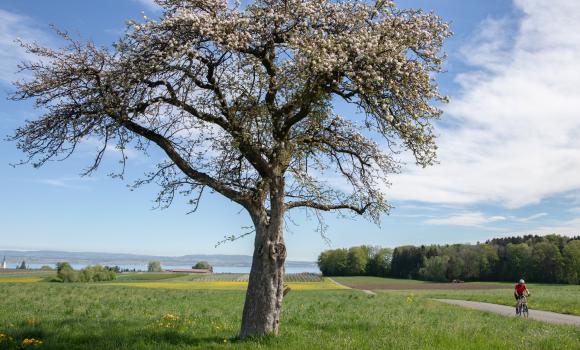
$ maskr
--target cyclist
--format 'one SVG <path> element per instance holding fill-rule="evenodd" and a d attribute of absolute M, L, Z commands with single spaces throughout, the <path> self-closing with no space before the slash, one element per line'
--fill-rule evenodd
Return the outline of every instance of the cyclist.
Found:
<path fill-rule="evenodd" d="M 529 290 L 528 290 L 524 280 L 520 279 L 518 283 L 515 286 L 514 292 L 514 296 L 516 300 L 516 313 L 520 312 L 519 311 L 520 300 L 525 296 L 529 296 L 530 294 Z"/>

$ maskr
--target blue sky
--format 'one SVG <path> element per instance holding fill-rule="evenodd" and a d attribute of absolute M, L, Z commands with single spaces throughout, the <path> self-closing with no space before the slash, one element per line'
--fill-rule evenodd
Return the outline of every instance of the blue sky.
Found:
<path fill-rule="evenodd" d="M 314 260 L 321 250 L 363 244 L 390 246 L 417 244 L 485 241 L 489 238 L 514 234 L 580 233 L 580 88 L 580 5 L 573 1 L 560 0 L 472 1 L 440 0 L 398 1 L 400 7 L 419 7 L 433 11 L 448 20 L 455 35 L 446 45 L 448 55 L 447 72 L 439 78 L 443 91 L 452 98 L 437 129 L 440 136 L 439 164 L 426 170 L 409 165 L 403 173 L 392 178 L 392 186 L 384 192 L 395 207 L 389 216 L 385 216 L 380 227 L 360 219 L 342 219 L 326 214 L 330 245 L 315 232 L 316 223 L 300 212 L 293 213 L 286 236 L 290 260 Z M 253 242 L 248 238 L 214 248 L 215 243 L 227 235 L 243 233 L 250 220 L 239 208 L 219 196 L 207 196 L 196 214 L 186 215 L 185 199 L 179 200 L 168 210 L 151 210 L 156 189 L 152 186 L 129 192 L 126 182 L 106 177 L 116 158 L 110 154 L 104 168 L 88 179 L 78 176 L 90 159 L 90 144 L 65 162 L 53 162 L 38 170 L 28 166 L 10 167 L 23 156 L 12 143 L 2 140 L 0 144 L 0 249 L 44 249 L 78 251 L 98 251 L 176 255 L 199 253 L 218 254 L 251 254 Z M 9 82 L 16 79 L 16 63 L 28 56 L 12 42 L 18 37 L 51 45 L 59 45 L 49 28 L 50 23 L 103 45 L 109 45 L 121 34 L 126 19 L 139 19 L 142 11 L 152 17 L 158 10 L 147 0 L 51 1 L 20 0 L 0 3 L 0 136 L 8 135 L 26 119 L 35 118 L 38 114 L 28 103 L 8 101 L 5 97 L 12 88 Z M 139 175 L 150 165 L 145 156 L 130 154 L 129 180 Z"/>

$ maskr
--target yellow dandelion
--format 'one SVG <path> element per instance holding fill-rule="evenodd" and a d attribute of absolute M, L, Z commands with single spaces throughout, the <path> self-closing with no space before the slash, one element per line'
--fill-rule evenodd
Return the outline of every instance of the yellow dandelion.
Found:
<path fill-rule="evenodd" d="M 2 333 L 0 333 L 0 344 L 5 343 L 11 342 L 13 339 L 13 338 L 6 334 Z"/>
<path fill-rule="evenodd" d="M 34 338 L 27 338 L 22 341 L 22 347 L 34 347 L 42 345 L 43 343 L 42 341 Z"/>
<path fill-rule="evenodd" d="M 175 321 L 179 320 L 179 316 L 171 314 L 165 314 L 162 318 L 163 320 L 168 321 Z"/>

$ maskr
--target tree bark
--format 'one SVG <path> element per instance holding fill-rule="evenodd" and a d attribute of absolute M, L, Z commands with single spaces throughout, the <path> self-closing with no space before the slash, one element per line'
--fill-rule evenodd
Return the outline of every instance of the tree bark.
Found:
<path fill-rule="evenodd" d="M 252 215 L 256 230 L 255 243 L 252 264 L 242 319 L 240 338 L 255 336 L 278 335 L 280 313 L 283 296 L 283 287 L 284 265 L 286 254 L 286 249 L 283 238 L 284 220 L 284 205 L 283 201 L 284 182 L 282 177 L 272 181 L 270 189 L 270 216 L 266 215 L 265 208 Z"/>

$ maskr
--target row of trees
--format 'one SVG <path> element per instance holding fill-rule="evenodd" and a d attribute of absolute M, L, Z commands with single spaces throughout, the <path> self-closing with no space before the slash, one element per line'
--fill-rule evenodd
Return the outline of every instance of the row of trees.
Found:
<path fill-rule="evenodd" d="M 147 271 L 150 272 L 160 272 L 162 271 L 162 267 L 160 261 L 151 261 L 148 263 L 148 267 Z M 194 266 L 193 264 L 192 269 L 206 269 L 210 271 L 213 271 L 213 267 L 206 261 L 199 261 Z"/>
<path fill-rule="evenodd" d="M 78 271 L 76 271 L 68 262 L 57 263 L 57 277 L 56 281 L 63 282 L 93 282 L 108 281 L 116 279 L 116 272 L 114 268 L 104 267 L 100 265 L 88 266 Z"/>
<path fill-rule="evenodd" d="M 321 253 L 318 259 L 318 265 L 322 273 L 327 276 L 353 275 L 351 276 L 362 275 L 387 276 L 390 274 L 391 260 L 393 253 L 392 249 L 367 246 L 359 246 L 348 249 L 342 249 L 328 250 Z"/>
<path fill-rule="evenodd" d="M 537 236 L 531 236 L 501 238 L 473 245 L 467 244 L 417 246 L 404 246 L 395 248 L 390 255 L 391 250 L 365 246 L 325 251 L 320 256 L 318 262 L 322 273 L 326 275 L 368 275 L 440 281 L 448 281 L 456 279 L 473 281 L 480 280 L 497 280 L 512 281 L 521 278 L 534 282 L 579 284 L 580 280 L 580 237 L 570 238 L 557 235 Z M 378 265 L 382 267 L 377 270 Z"/>

